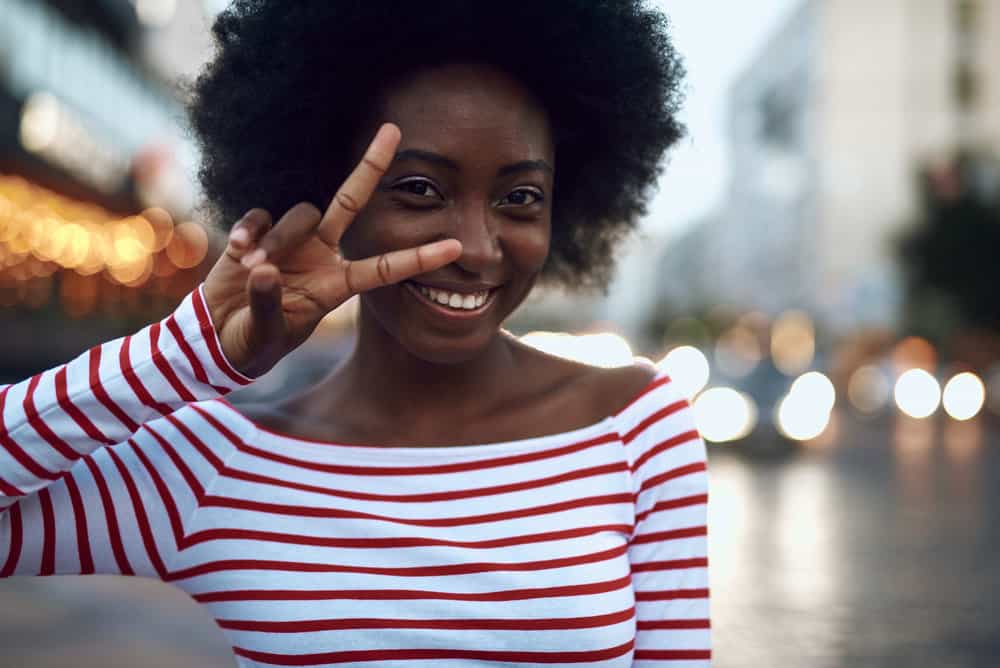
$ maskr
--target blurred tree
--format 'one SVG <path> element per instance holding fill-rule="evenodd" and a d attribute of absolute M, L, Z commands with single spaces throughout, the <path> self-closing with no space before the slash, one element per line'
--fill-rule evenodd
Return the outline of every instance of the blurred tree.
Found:
<path fill-rule="evenodd" d="M 919 175 L 922 205 L 918 218 L 896 242 L 906 281 L 906 290 L 903 322 L 906 332 L 921 335 L 946 346 L 960 331 L 985 330 L 1000 334 L 1000 165 L 993 159 L 971 153 L 960 153 L 953 160 L 922 169 Z"/>

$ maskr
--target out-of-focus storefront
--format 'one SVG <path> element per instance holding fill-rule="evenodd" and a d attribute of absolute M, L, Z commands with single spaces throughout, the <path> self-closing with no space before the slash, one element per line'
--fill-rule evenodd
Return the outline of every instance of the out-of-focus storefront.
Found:
<path fill-rule="evenodd" d="M 90 345 L 124 333 L 163 314 L 196 285 L 219 246 L 218 235 L 191 219 L 196 197 L 190 176 L 195 172 L 196 148 L 183 134 L 183 110 L 172 85 L 147 64 L 139 49 L 144 28 L 137 6 L 128 0 L 98 0 L 87 2 L 0 0 L 0 193 L 0 329 L 4 344 L 0 350 L 0 380 L 18 378 L 66 359 Z"/>

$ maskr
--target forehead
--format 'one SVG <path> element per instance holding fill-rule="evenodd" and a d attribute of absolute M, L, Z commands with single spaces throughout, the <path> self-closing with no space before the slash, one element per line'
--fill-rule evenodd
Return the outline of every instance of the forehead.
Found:
<path fill-rule="evenodd" d="M 501 71 L 482 65 L 447 65 L 420 71 L 387 90 L 383 98 L 384 119 L 396 123 L 402 130 L 400 149 L 415 148 L 435 151 L 459 159 L 464 157 L 495 158 L 499 160 L 552 159 L 552 142 L 548 118 L 543 108 L 523 85 Z"/>

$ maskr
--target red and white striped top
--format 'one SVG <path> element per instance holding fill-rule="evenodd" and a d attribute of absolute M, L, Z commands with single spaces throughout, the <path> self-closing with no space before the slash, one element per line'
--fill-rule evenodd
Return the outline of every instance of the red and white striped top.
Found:
<path fill-rule="evenodd" d="M 481 445 L 419 448 L 347 446 L 282 436 L 259 427 L 217 397 L 250 381 L 227 364 L 199 289 L 190 294 L 171 316 L 134 334 L 94 348 L 67 364 L 0 391 L 0 576 L 103 573 L 150 576 L 175 584 L 207 607 L 227 636 L 241 666 L 317 666 L 351 664 L 388 666 L 567 665 L 699 667 L 710 665 L 705 449 L 687 403 L 662 374 L 622 411 L 586 428 L 548 436 Z"/>

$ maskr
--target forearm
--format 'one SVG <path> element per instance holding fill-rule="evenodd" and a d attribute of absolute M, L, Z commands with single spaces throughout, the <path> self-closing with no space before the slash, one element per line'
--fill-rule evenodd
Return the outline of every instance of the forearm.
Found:
<path fill-rule="evenodd" d="M 0 510 L 18 499 L 34 493 L 59 479 L 77 460 L 98 448 L 127 440 L 146 421 L 168 414 L 188 402 L 216 397 L 251 381 L 232 369 L 222 353 L 199 288 L 187 296 L 170 316 L 131 335 L 96 346 L 66 364 L 0 390 Z"/>

